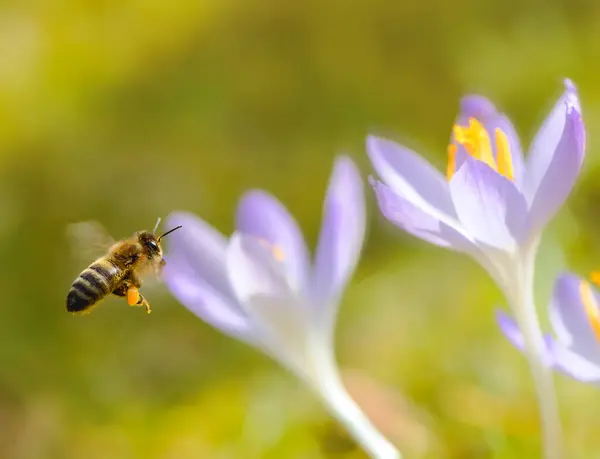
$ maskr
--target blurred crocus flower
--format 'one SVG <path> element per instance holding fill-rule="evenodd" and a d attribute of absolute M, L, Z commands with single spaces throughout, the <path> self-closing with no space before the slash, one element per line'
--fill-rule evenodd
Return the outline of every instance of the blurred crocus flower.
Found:
<path fill-rule="evenodd" d="M 282 204 L 276 198 L 262 191 L 250 191 L 241 198 L 236 217 L 236 231 L 229 239 L 199 218 L 188 213 L 175 213 L 170 216 L 168 224 L 182 227 L 177 238 L 170 241 L 164 276 L 167 286 L 180 302 L 202 319 L 225 333 L 265 352 L 293 372 L 318 394 L 331 411 L 349 430 L 363 447 L 377 458 L 400 458 L 399 453 L 376 429 L 348 395 L 339 377 L 334 354 L 334 328 L 340 299 L 358 261 L 365 234 L 365 210 L 363 185 L 355 164 L 348 157 L 339 157 L 336 161 L 324 205 L 324 218 L 314 262 L 310 262 L 309 253 L 298 225 Z"/>
<path fill-rule="evenodd" d="M 510 121 L 486 98 L 474 95 L 463 98 L 448 148 L 448 162 L 445 177 L 419 155 L 407 148 L 390 141 L 375 137 L 368 137 L 367 147 L 370 158 L 382 181 L 371 179 L 380 209 L 385 217 L 401 229 L 433 244 L 469 254 L 482 265 L 503 291 L 521 329 L 540 400 L 546 457 L 560 457 L 560 425 L 551 375 L 542 362 L 544 343 L 533 299 L 533 283 L 535 259 L 542 231 L 566 200 L 579 174 L 585 152 L 585 132 L 576 88 L 570 80 L 565 80 L 564 91 L 534 138 L 528 156 L 524 158 L 518 137 Z"/>
<path fill-rule="evenodd" d="M 600 296 L 597 290 L 586 280 L 571 274 L 561 274 L 555 282 L 553 294 L 549 307 L 549 316 L 554 335 L 547 335 L 545 340 L 544 359 L 548 365 L 580 381 L 594 383 L 600 383 Z M 524 345 L 523 334 L 513 318 L 502 311 L 497 311 L 497 320 L 503 332 L 516 347 L 523 351 Z"/>

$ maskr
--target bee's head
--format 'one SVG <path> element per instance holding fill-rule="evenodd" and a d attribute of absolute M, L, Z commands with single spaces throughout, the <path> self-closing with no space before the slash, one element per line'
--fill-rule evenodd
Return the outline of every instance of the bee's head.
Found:
<path fill-rule="evenodd" d="M 161 239 L 167 235 L 182 227 L 178 226 L 166 232 L 159 236 L 156 236 L 156 230 L 160 222 L 160 218 L 153 232 L 147 231 L 142 231 L 137 233 L 138 241 L 142 246 L 150 259 L 157 257 L 162 258 Z"/>
<path fill-rule="evenodd" d="M 138 242 L 141 244 L 149 259 L 152 259 L 156 257 L 162 257 L 162 250 L 160 244 L 159 238 L 155 236 L 153 232 L 147 231 L 141 231 L 137 233 Z"/>

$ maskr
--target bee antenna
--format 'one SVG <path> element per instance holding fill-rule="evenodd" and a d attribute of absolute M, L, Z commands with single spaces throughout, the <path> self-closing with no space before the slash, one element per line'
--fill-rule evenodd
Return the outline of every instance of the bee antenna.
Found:
<path fill-rule="evenodd" d="M 155 226 L 153 230 L 153 233 L 157 233 L 156 232 L 160 224 L 161 220 L 161 218 L 159 217 Z"/>
<path fill-rule="evenodd" d="M 180 225 L 168 231 L 157 238 L 157 239 L 159 242 L 162 238 L 178 229 L 182 228 L 182 226 Z"/>

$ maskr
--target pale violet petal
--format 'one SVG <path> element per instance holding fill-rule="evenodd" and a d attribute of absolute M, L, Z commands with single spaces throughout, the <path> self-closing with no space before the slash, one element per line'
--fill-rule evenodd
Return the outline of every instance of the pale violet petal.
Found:
<path fill-rule="evenodd" d="M 441 221 L 437 218 L 396 193 L 389 187 L 381 182 L 371 178 L 370 182 L 375 192 L 378 205 L 383 215 L 391 222 L 403 230 L 432 244 L 464 252 L 471 252 L 476 250 L 476 246 L 461 229 Z"/>
<path fill-rule="evenodd" d="M 543 228 L 552 218 L 564 203 L 572 189 L 578 176 L 584 158 L 585 148 L 585 128 L 579 111 L 572 105 L 566 107 L 566 119 L 560 140 L 554 151 L 550 152 L 546 158 L 550 161 L 544 165 L 543 173 L 538 177 L 534 168 L 540 164 L 532 163 L 530 171 L 538 182 L 534 193 L 530 198 L 530 213 L 528 223 L 530 234 L 534 235 L 540 232 Z"/>
<path fill-rule="evenodd" d="M 460 107 L 459 114 L 457 118 L 457 122 L 462 125 L 468 123 L 468 119 L 472 117 L 482 121 L 486 119 L 497 115 L 498 113 L 494 103 L 484 96 L 476 94 L 470 94 L 462 97 L 460 101 Z"/>
<path fill-rule="evenodd" d="M 175 257 L 170 257 L 163 271 L 163 278 L 166 286 L 180 303 L 204 321 L 228 335 L 251 344 L 255 343 L 253 329 L 247 316 L 240 308 L 235 299 L 225 296 L 208 283 L 183 260 L 179 260 Z"/>
<path fill-rule="evenodd" d="M 301 232 L 296 222 L 284 206 L 274 196 L 259 190 L 253 190 L 244 194 L 239 204 L 236 216 L 236 225 L 239 232 L 254 236 L 271 246 L 276 256 L 280 258 L 281 264 L 288 276 L 291 285 L 298 291 L 302 290 L 306 285 L 309 268 L 309 257 L 307 248 Z"/>
<path fill-rule="evenodd" d="M 522 332 L 513 317 L 510 316 L 501 310 L 496 310 L 496 319 L 499 326 L 502 332 L 517 349 L 524 351 L 525 349 L 525 345 L 524 338 Z"/>
<path fill-rule="evenodd" d="M 231 239 L 227 255 L 227 261 L 229 277 L 241 306 L 252 322 L 261 348 L 287 366 L 297 372 L 301 371 L 304 364 L 305 344 L 310 335 L 310 315 L 301 298 L 294 293 L 288 285 L 277 260 L 273 258 L 270 250 L 263 245 L 254 237 L 235 232 Z"/>
<path fill-rule="evenodd" d="M 342 156 L 336 159 L 324 204 L 323 221 L 316 253 L 312 284 L 312 297 L 317 305 L 327 305 L 329 321 L 334 319 L 337 309 L 336 305 L 357 264 L 361 251 L 366 229 L 364 187 L 359 172 L 354 163 L 348 157 Z"/>
<path fill-rule="evenodd" d="M 445 220 L 440 220 L 396 193 L 389 187 L 371 177 L 370 182 L 375 192 L 378 205 L 383 215 L 391 222 L 404 231 L 432 244 L 468 254 L 484 267 L 493 278 L 497 280 L 499 275 L 496 266 L 499 260 L 506 257 L 505 253 L 484 245 L 476 243 L 460 224 L 449 219 Z"/>
<path fill-rule="evenodd" d="M 569 347 L 573 342 L 573 335 L 570 329 L 576 329 L 581 326 L 582 316 L 583 312 L 580 295 L 580 284 L 582 279 L 572 274 L 564 273 L 557 276 L 554 285 L 551 299 L 549 305 L 549 319 L 555 334 L 563 345 Z"/>
<path fill-rule="evenodd" d="M 450 181 L 450 190 L 460 222 L 468 234 L 473 238 L 491 247 L 509 251 L 514 250 L 523 238 L 526 218 L 526 204 L 522 195 L 516 187 L 514 183 L 495 171 L 486 164 L 472 158 L 467 158 L 462 166 L 454 175 Z"/>
<path fill-rule="evenodd" d="M 227 270 L 229 281 L 232 286 L 238 300 L 242 304 L 257 295 L 286 299 L 294 295 L 281 266 L 281 262 L 275 257 L 270 247 L 266 246 L 261 240 L 253 236 L 238 233 L 234 233 L 231 237 L 227 253 Z"/>
<path fill-rule="evenodd" d="M 374 167 L 381 179 L 397 193 L 421 208 L 427 209 L 429 213 L 440 213 L 453 217 L 455 213 L 450 195 L 446 178 L 422 157 L 408 148 L 391 141 L 373 136 L 369 136 L 367 140 L 367 151 Z"/>
<path fill-rule="evenodd" d="M 550 348 L 553 358 L 554 365 L 557 369 L 578 380 L 583 382 L 594 383 L 600 382 L 600 367 L 596 361 L 590 361 L 583 356 L 569 349 L 557 342 L 552 342 Z"/>
<path fill-rule="evenodd" d="M 557 147 L 563 134 L 568 107 L 573 107 L 578 113 L 582 113 L 576 88 L 572 82 L 567 79 L 564 83 L 565 90 L 538 131 L 529 150 L 529 154 L 526 161 L 526 178 L 524 182 L 524 193 L 528 202 L 531 203 L 551 164 Z"/>
<path fill-rule="evenodd" d="M 233 295 L 226 273 L 225 258 L 228 240 L 217 230 L 195 215 L 187 212 L 172 212 L 166 220 L 166 228 L 172 228 L 181 225 L 181 229 L 165 238 L 166 252 L 171 259 L 180 260 L 193 269 L 194 273 L 215 289 L 222 295 L 226 297 Z"/>
<path fill-rule="evenodd" d="M 558 277 L 555 283 L 552 300 L 550 304 L 550 319 L 554 330 L 563 345 L 590 361 L 600 364 L 600 344 L 588 317 L 582 294 L 589 293 L 589 307 L 598 309 L 600 305 L 600 297 L 594 287 L 587 281 L 571 274 L 563 274 Z"/>
<path fill-rule="evenodd" d="M 520 328 L 513 317 L 500 310 L 496 310 L 496 320 L 502 332 L 512 344 L 514 346 L 519 350 L 524 353 L 526 352 L 525 338 Z M 549 334 L 543 335 L 543 346 L 541 350 L 541 360 L 546 366 L 550 367 L 555 365 L 555 361 L 553 351 L 552 353 L 554 340 Z"/>
<path fill-rule="evenodd" d="M 309 348 L 309 340 L 313 337 L 311 328 L 313 325 L 306 314 L 306 308 L 299 303 L 300 299 L 296 297 L 275 297 L 268 295 L 257 294 L 250 297 L 246 300 L 243 306 L 254 323 L 260 347 L 268 354 L 293 371 L 302 378 L 309 367 L 307 352 Z"/>

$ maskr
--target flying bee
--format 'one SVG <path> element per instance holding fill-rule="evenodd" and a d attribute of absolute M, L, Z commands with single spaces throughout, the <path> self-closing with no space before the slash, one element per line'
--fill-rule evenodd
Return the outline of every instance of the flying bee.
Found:
<path fill-rule="evenodd" d="M 91 222 L 83 222 L 71 226 L 71 234 L 81 241 L 92 238 L 97 242 L 102 238 L 104 249 L 104 254 L 82 271 L 73 283 L 67 295 L 66 306 L 67 310 L 74 313 L 81 313 L 89 310 L 110 293 L 120 297 L 125 297 L 130 306 L 144 306 L 148 314 L 152 311 L 150 305 L 139 290 L 142 285 L 142 277 L 153 271 L 158 277 L 166 263 L 163 257 L 161 242 L 163 237 L 182 227 L 176 227 L 159 236 L 155 234 L 161 219 L 159 219 L 153 231 L 138 231 L 131 238 L 115 242 L 104 234 L 102 228 L 99 224 Z"/>

